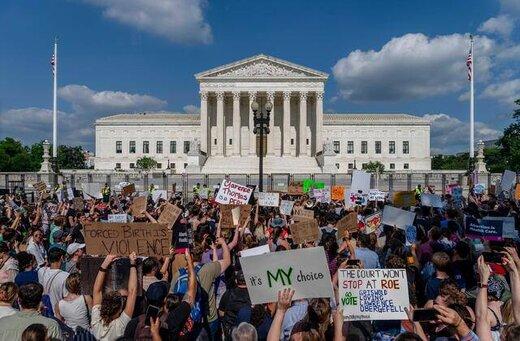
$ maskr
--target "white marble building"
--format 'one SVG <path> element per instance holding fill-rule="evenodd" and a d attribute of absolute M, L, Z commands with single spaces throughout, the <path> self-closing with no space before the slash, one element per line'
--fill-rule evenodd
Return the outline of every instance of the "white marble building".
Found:
<path fill-rule="evenodd" d="M 106 117 L 96 120 L 96 169 L 134 169 L 137 159 L 145 155 L 155 158 L 161 169 L 169 168 L 179 172 L 224 173 L 258 173 L 257 138 L 253 133 L 253 117 L 250 106 L 255 99 L 260 105 L 260 111 L 264 111 L 267 101 L 273 103 L 270 122 L 270 133 L 266 138 L 267 149 L 264 167 L 265 173 L 318 173 L 343 172 L 371 161 L 381 161 L 387 170 L 430 170 L 430 122 L 415 116 L 402 114 L 323 114 L 323 93 L 328 74 L 265 55 L 259 55 L 195 74 L 200 85 L 201 115 L 162 113 L 123 114 Z"/>

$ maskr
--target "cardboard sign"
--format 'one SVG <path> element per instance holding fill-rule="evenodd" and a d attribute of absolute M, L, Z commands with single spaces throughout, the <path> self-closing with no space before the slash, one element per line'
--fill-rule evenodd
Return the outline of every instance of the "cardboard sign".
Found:
<path fill-rule="evenodd" d="M 339 297 L 339 302 L 343 310 L 345 321 L 374 320 L 407 320 L 407 315 L 404 309 L 410 307 L 406 269 L 338 269 Z"/>
<path fill-rule="evenodd" d="M 386 205 L 384 208 L 382 218 L 382 223 L 387 225 L 394 226 L 404 230 L 409 225 L 413 225 L 415 217 L 415 213 L 400 209 L 392 206 Z"/>
<path fill-rule="evenodd" d="M 393 205 L 396 207 L 409 207 L 414 206 L 416 202 L 415 199 L 415 191 L 398 191 L 400 192 L 395 192 L 393 195 Z"/>
<path fill-rule="evenodd" d="M 345 188 L 344 186 L 336 185 L 331 187 L 331 199 L 336 201 L 340 201 L 345 199 Z"/>
<path fill-rule="evenodd" d="M 278 193 L 259 192 L 258 195 L 258 202 L 259 206 L 274 207 L 278 207 L 279 205 L 279 193 Z"/>
<path fill-rule="evenodd" d="M 495 220 L 481 219 L 479 220 L 471 216 L 467 216 L 465 220 L 466 228 L 466 235 L 470 237 L 477 238 L 481 238 L 485 240 L 498 241 L 503 240 L 503 220 Z"/>
<path fill-rule="evenodd" d="M 140 223 L 103 223 L 95 222 L 85 226 L 84 232 L 87 253 L 91 255 L 101 255 L 114 254 L 126 256 L 135 251 L 139 256 L 168 256 L 171 243 L 170 232 L 165 224 Z"/>
<path fill-rule="evenodd" d="M 291 215 L 292 213 L 293 207 L 295 202 L 294 201 L 286 200 L 282 200 L 280 203 L 279 211 L 280 209 L 280 214 L 285 215 Z"/>
<path fill-rule="evenodd" d="M 295 221 L 299 221 L 307 219 L 314 219 L 314 211 L 312 210 L 308 210 L 301 206 L 297 207 L 293 207 L 293 217 Z"/>
<path fill-rule="evenodd" d="M 166 200 L 168 199 L 167 195 L 167 191 L 165 190 L 153 190 L 152 193 L 152 199 L 156 204 L 160 198 Z"/>
<path fill-rule="evenodd" d="M 427 193 L 423 193 L 421 196 L 421 205 L 426 206 L 438 208 L 442 208 L 443 206 L 442 198 L 440 196 L 433 194 Z"/>
<path fill-rule="evenodd" d="M 232 211 L 235 207 L 240 207 L 241 211 L 240 212 L 240 216 L 239 225 L 242 226 L 250 215 L 251 209 L 251 205 L 224 204 L 220 204 L 220 218 L 221 220 L 220 225 L 222 229 L 231 229 L 235 227 L 233 220 Z"/>
<path fill-rule="evenodd" d="M 42 181 L 41 181 L 33 184 L 33 188 L 38 192 L 40 193 L 46 191 L 47 187 L 46 183 Z"/>
<path fill-rule="evenodd" d="M 358 224 L 357 213 L 355 212 L 351 212 L 339 220 L 336 224 L 336 228 L 338 229 L 338 237 L 341 238 L 345 237 L 345 233 L 346 231 L 353 232 L 357 232 L 358 230 Z"/>
<path fill-rule="evenodd" d="M 221 184 L 215 200 L 217 203 L 224 204 L 247 204 L 253 192 L 251 188 L 233 182 L 226 179 L 224 179 Z"/>
<path fill-rule="evenodd" d="M 268 244 L 264 244 L 264 245 L 243 250 L 240 251 L 240 257 L 247 257 L 265 254 L 270 252 L 270 249 Z"/>
<path fill-rule="evenodd" d="M 134 198 L 132 204 L 130 208 L 130 212 L 131 211 L 133 216 L 139 217 L 143 216 L 143 212 L 146 210 L 147 204 L 147 196 L 140 196 Z"/>
<path fill-rule="evenodd" d="M 368 201 L 377 201 L 384 202 L 386 198 L 386 192 L 381 191 L 377 189 L 370 189 L 369 193 L 368 194 Z"/>
<path fill-rule="evenodd" d="M 359 191 L 366 194 L 370 192 L 370 186 L 371 174 L 361 170 L 354 170 L 352 176 L 352 180 L 350 190 L 355 193 L 359 193 Z"/>
<path fill-rule="evenodd" d="M 159 223 L 167 225 L 168 228 L 171 229 L 182 212 L 182 209 L 170 203 L 166 203 L 157 221 Z"/>
<path fill-rule="evenodd" d="M 365 218 L 365 234 L 367 234 L 374 233 L 379 227 L 382 221 L 382 214 L 381 212 L 377 212 Z"/>
<path fill-rule="evenodd" d="M 82 198 L 77 197 L 73 199 L 73 206 L 74 210 L 81 212 L 83 212 L 84 208 L 84 203 Z"/>
<path fill-rule="evenodd" d="M 290 226 L 291 235 L 293 240 L 296 244 L 302 244 L 308 242 L 315 241 L 319 239 L 319 229 L 317 221 L 314 219 L 306 219 L 291 225 Z"/>
<path fill-rule="evenodd" d="M 129 196 L 135 192 L 135 184 L 132 183 L 122 188 L 121 194 L 124 196 Z"/>
<path fill-rule="evenodd" d="M 303 186 L 302 183 L 290 183 L 288 187 L 287 193 L 291 195 L 302 195 L 304 194 L 302 186 Z"/>
<path fill-rule="evenodd" d="M 324 188 L 322 189 L 314 189 L 312 190 L 313 196 L 316 200 L 316 202 L 323 203 L 330 203 L 331 199 L 331 197 L 330 188 Z"/>
<path fill-rule="evenodd" d="M 109 214 L 107 219 L 109 223 L 127 223 L 128 221 L 128 216 L 125 212 L 125 214 Z"/>
<path fill-rule="evenodd" d="M 262 255 L 239 258 L 244 275 L 248 291 L 252 304 L 260 304 L 277 301 L 279 289 L 290 288 L 295 290 L 293 300 L 309 298 L 329 297 L 333 297 L 333 293 L 332 284 L 323 247 L 315 247 L 311 248 L 299 249 L 269 253 Z"/>

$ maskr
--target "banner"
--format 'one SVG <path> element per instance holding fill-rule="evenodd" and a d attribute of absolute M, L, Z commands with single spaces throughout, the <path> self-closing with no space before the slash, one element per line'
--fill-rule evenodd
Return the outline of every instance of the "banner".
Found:
<path fill-rule="evenodd" d="M 124 196 L 129 196 L 135 192 L 135 184 L 132 183 L 122 188 L 121 194 Z"/>
<path fill-rule="evenodd" d="M 350 212 L 345 216 L 338 221 L 335 225 L 338 231 L 338 238 L 340 239 L 344 237 L 345 237 L 345 233 L 346 231 L 353 232 L 357 232 L 358 230 L 358 224 L 357 213 L 355 212 Z"/>
<path fill-rule="evenodd" d="M 499 241 L 503 240 L 503 220 L 489 220 L 484 218 L 479 220 L 471 216 L 466 216 L 465 222 L 466 224 L 466 235 L 473 238 L 481 238 L 485 240 Z"/>
<path fill-rule="evenodd" d="M 299 221 L 307 219 L 314 219 L 314 211 L 312 210 L 308 210 L 301 206 L 299 206 L 293 208 L 293 218 L 295 221 Z"/>
<path fill-rule="evenodd" d="M 340 201 L 345 199 L 345 188 L 344 186 L 336 185 L 331 187 L 331 199 L 336 201 Z"/>
<path fill-rule="evenodd" d="M 415 217 L 415 213 L 400 209 L 392 206 L 386 205 L 384 208 L 382 218 L 382 223 L 387 225 L 394 226 L 404 230 L 407 225 L 413 225 Z"/>
<path fill-rule="evenodd" d="M 127 223 L 128 221 L 128 216 L 125 212 L 124 214 L 109 214 L 107 219 L 109 223 Z"/>
<path fill-rule="evenodd" d="M 279 210 L 280 210 L 280 214 L 285 215 L 291 215 L 292 213 L 293 207 L 295 202 L 294 201 L 286 200 L 281 200 Z"/>
<path fill-rule="evenodd" d="M 270 252 L 270 249 L 268 244 L 265 244 L 260 246 L 242 250 L 240 252 L 240 257 L 247 257 L 265 254 Z"/>
<path fill-rule="evenodd" d="M 290 230 L 293 241 L 297 244 L 302 244 L 306 242 L 317 241 L 319 238 L 319 229 L 317 221 L 314 219 L 306 219 L 299 222 L 290 225 Z"/>
<path fill-rule="evenodd" d="M 368 194 L 368 201 L 377 201 L 384 202 L 386 198 L 386 192 L 381 191 L 377 189 L 370 189 L 369 193 Z"/>
<path fill-rule="evenodd" d="M 373 320 L 407 320 L 407 315 L 404 309 L 410 306 L 409 299 L 407 277 L 405 269 L 338 269 L 339 298 L 339 302 L 343 310 L 345 321 Z"/>
<path fill-rule="evenodd" d="M 375 232 L 379 227 L 381 223 L 382 219 L 382 214 L 381 212 L 377 212 L 365 218 L 365 234 L 369 234 Z"/>
<path fill-rule="evenodd" d="M 217 203 L 224 204 L 247 204 L 253 192 L 251 188 L 233 182 L 226 179 L 224 179 L 221 183 L 220 187 L 215 200 Z"/>
<path fill-rule="evenodd" d="M 242 226 L 250 215 L 251 209 L 251 205 L 224 204 L 220 204 L 220 218 L 221 220 L 220 225 L 221 229 L 231 229 L 236 227 L 233 223 L 232 209 L 236 207 L 241 207 L 239 225 Z"/>
<path fill-rule="evenodd" d="M 91 255 L 104 255 L 113 254 L 126 256 L 135 251 L 139 256 L 168 256 L 170 247 L 170 232 L 164 224 L 141 223 L 106 223 L 95 222 L 85 225 L 84 229 L 86 248 L 87 253 Z"/>
<path fill-rule="evenodd" d="M 352 180 L 350 190 L 355 193 L 360 193 L 359 191 L 364 194 L 368 194 L 370 190 L 370 186 L 371 174 L 361 170 L 354 170 L 352 176 Z"/>
<path fill-rule="evenodd" d="M 426 206 L 434 207 L 437 208 L 441 208 L 443 207 L 443 203 L 441 197 L 435 194 L 423 193 L 421 196 L 421 205 Z"/>
<path fill-rule="evenodd" d="M 258 202 L 259 206 L 276 207 L 280 206 L 279 205 L 279 193 L 259 192 L 258 195 Z"/>
<path fill-rule="evenodd" d="M 165 224 L 169 229 L 172 229 L 176 221 L 182 212 L 182 209 L 170 203 L 166 203 L 157 221 L 161 224 Z"/>
<path fill-rule="evenodd" d="M 393 205 L 396 207 L 409 207 L 414 206 L 416 202 L 415 199 L 415 191 L 398 191 L 400 192 L 395 192 L 393 195 Z"/>
<path fill-rule="evenodd" d="M 323 247 L 315 247 L 311 248 L 299 249 L 285 251 L 273 252 L 262 255 L 239 258 L 252 304 L 260 304 L 277 301 L 279 291 L 285 288 L 290 288 L 295 290 L 293 300 L 298 300 L 307 298 L 332 297 L 334 295 L 326 258 Z"/>

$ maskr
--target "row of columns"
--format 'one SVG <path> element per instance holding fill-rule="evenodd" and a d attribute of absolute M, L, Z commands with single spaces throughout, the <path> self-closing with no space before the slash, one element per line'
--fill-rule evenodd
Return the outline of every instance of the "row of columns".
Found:
<path fill-rule="evenodd" d="M 226 146 L 225 135 L 224 91 L 213 92 L 216 98 L 216 108 L 217 146 L 215 155 L 225 155 Z M 307 155 L 307 150 L 311 147 L 307 145 L 307 102 L 308 92 L 299 92 L 299 111 L 300 115 L 297 133 L 299 141 L 299 155 Z M 211 141 L 209 140 L 211 129 L 209 122 L 208 109 L 208 104 L 209 92 L 205 91 L 200 91 L 201 105 L 201 111 L 200 115 L 201 121 L 201 151 L 210 154 L 211 146 Z M 241 128 L 240 105 L 241 91 L 232 91 L 233 105 L 232 115 L 233 137 L 233 150 L 232 154 L 236 156 L 241 155 Z M 282 152 L 285 157 L 291 154 L 290 142 L 291 114 L 291 110 L 290 100 L 292 91 L 282 91 L 283 101 L 282 140 L 283 149 Z M 316 108 L 315 112 L 316 116 L 316 153 L 322 150 L 323 102 L 323 92 L 314 92 L 316 96 Z M 252 102 L 256 100 L 257 96 L 257 91 L 250 91 L 248 94 L 249 101 L 248 106 L 249 146 L 249 155 L 256 155 L 256 137 L 253 132 L 254 128 L 253 112 L 249 109 Z M 275 98 L 276 92 L 272 91 L 266 91 L 267 99 L 273 103 L 273 109 L 271 112 L 269 124 L 271 133 L 267 135 L 268 155 L 274 155 L 274 142 Z"/>

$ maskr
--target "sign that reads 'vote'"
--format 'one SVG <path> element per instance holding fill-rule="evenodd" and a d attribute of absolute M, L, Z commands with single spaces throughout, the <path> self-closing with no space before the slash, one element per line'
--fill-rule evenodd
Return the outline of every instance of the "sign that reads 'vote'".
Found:
<path fill-rule="evenodd" d="M 343 310 L 345 321 L 374 320 L 404 320 L 408 318 L 404 309 L 409 307 L 409 301 L 406 269 L 339 269 L 338 274 L 339 296 L 339 302 Z"/>
<path fill-rule="evenodd" d="M 323 247 L 314 247 L 312 248 L 298 249 L 287 251 L 274 252 L 262 255 L 246 257 L 241 257 L 240 261 L 246 282 L 247 287 L 252 304 L 260 304 L 278 301 L 278 291 L 288 287 L 296 291 L 292 300 L 310 298 L 329 297 L 333 297 L 333 291 L 325 253 Z"/>
<path fill-rule="evenodd" d="M 247 204 L 253 192 L 253 189 L 233 182 L 226 179 L 225 178 L 222 182 L 216 197 L 215 200 L 217 203 L 226 204 Z"/>

